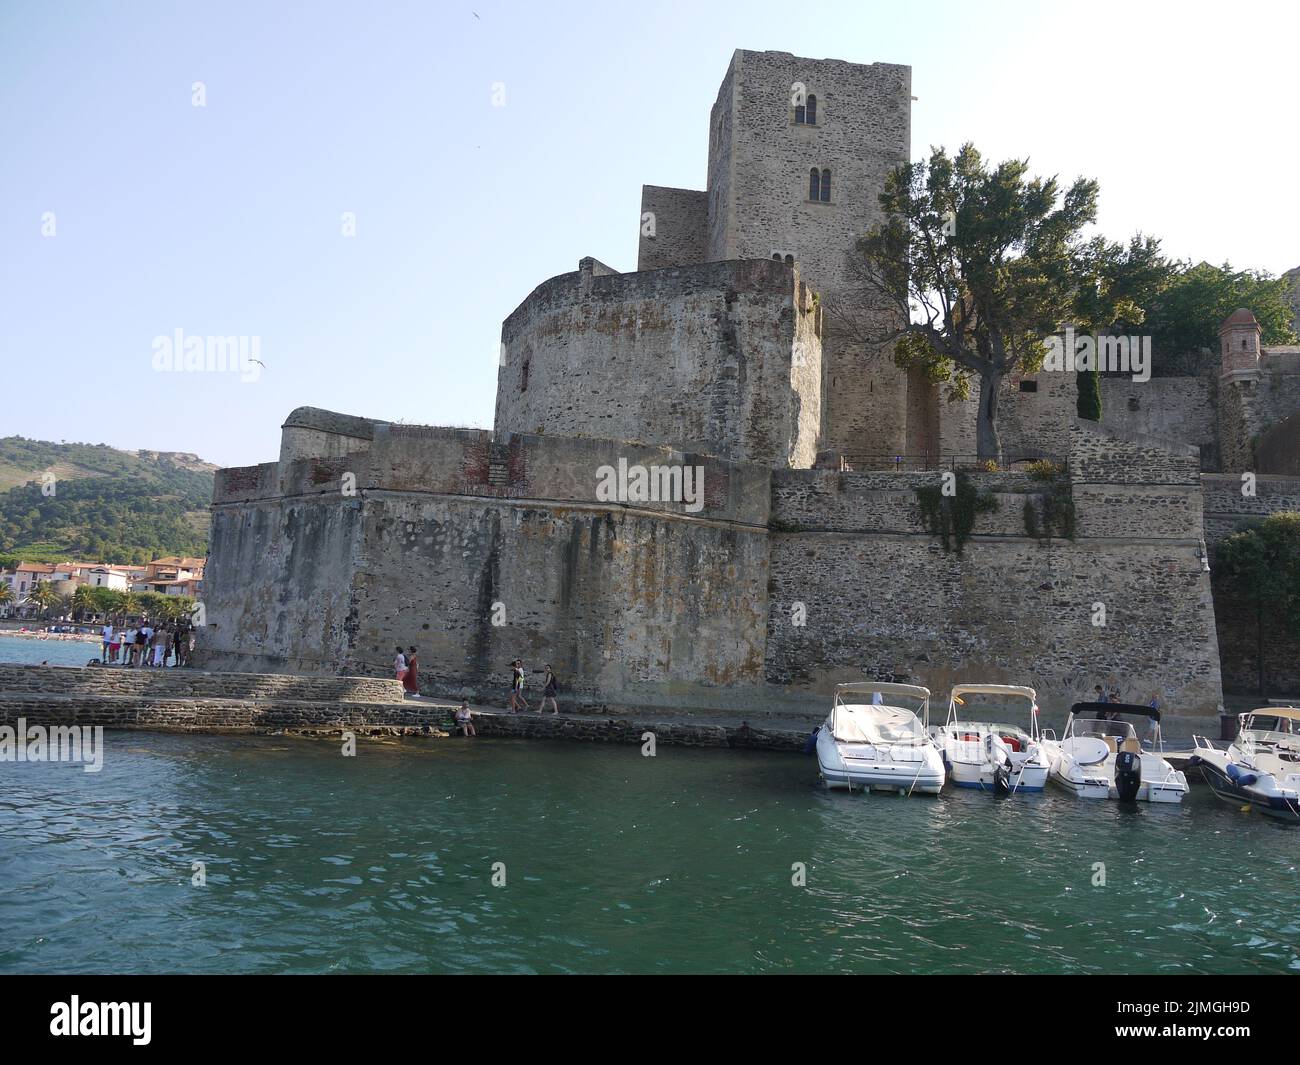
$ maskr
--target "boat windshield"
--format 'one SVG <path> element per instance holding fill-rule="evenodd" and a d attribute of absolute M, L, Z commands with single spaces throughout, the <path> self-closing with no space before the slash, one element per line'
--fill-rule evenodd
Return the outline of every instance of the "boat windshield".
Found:
<path fill-rule="evenodd" d="M 849 743 L 913 745 L 929 742 L 929 737 L 916 715 L 905 708 L 878 704 L 872 705 L 839 704 L 835 708 L 833 722 L 833 735 L 836 740 Z"/>
<path fill-rule="evenodd" d="M 1068 732 L 1075 736 L 1094 736 L 1103 738 L 1108 737 L 1119 739 L 1138 738 L 1133 722 L 1118 717 L 1109 719 L 1081 718 L 1076 717 L 1072 721 Z"/>
<path fill-rule="evenodd" d="M 1243 724 L 1243 730 L 1274 733 L 1286 736 L 1300 735 L 1300 722 L 1289 716 L 1272 715 L 1265 711 L 1258 711 L 1245 716 Z"/>

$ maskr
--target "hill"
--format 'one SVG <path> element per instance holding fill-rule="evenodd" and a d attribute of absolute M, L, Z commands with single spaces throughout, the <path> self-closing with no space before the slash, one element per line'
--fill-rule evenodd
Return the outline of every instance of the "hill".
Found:
<path fill-rule="evenodd" d="M 161 555 L 205 556 L 207 543 L 208 513 L 216 466 L 188 453 L 119 450 L 106 445 L 60 444 L 17 437 L 0 438 L 0 556 L 17 556 L 26 561 L 97 560 L 119 563 L 140 563 Z"/>

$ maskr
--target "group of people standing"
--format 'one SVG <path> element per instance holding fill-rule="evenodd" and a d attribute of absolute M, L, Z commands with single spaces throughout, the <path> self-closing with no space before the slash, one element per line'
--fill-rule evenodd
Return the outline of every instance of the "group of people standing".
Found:
<path fill-rule="evenodd" d="M 155 628 L 146 617 L 138 626 L 117 628 L 110 624 L 104 625 L 101 631 L 101 664 L 119 664 L 126 667 L 161 667 L 188 665 L 194 646 L 194 630 L 187 622 Z"/>
<path fill-rule="evenodd" d="M 394 662 L 395 678 L 401 682 L 406 693 L 419 696 L 418 657 L 417 648 L 413 645 L 405 650 L 398 644 Z"/>

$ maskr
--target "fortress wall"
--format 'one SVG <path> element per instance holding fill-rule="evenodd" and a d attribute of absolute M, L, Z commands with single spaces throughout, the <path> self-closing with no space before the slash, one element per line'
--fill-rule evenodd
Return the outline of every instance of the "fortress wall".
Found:
<path fill-rule="evenodd" d="M 1241 474 L 1208 474 L 1203 476 L 1205 538 L 1211 546 L 1232 533 L 1246 527 L 1251 519 L 1259 519 L 1280 511 L 1300 511 L 1300 478 L 1269 475 L 1255 475 L 1253 496 L 1243 495 L 1243 480 Z"/>
<path fill-rule="evenodd" d="M 1102 425 L 1122 431 L 1150 435 L 1197 446 L 1201 449 L 1202 468 L 1213 468 L 1217 458 L 1216 388 L 1213 378 L 1206 376 L 1184 377 L 1157 377 L 1144 382 L 1134 381 L 1128 377 L 1103 377 L 1101 381 L 1103 409 Z"/>
<path fill-rule="evenodd" d="M 505 322 L 502 333 L 505 357 L 499 376 L 495 425 L 499 431 L 636 440 L 779 466 L 812 459 L 820 392 L 802 392 L 820 380 L 820 345 L 816 332 L 817 308 L 790 266 L 770 261 L 715 263 L 621 275 L 566 274 L 540 285 Z M 796 360 L 812 367 L 808 374 L 792 374 Z"/>
<path fill-rule="evenodd" d="M 377 432 L 365 488 L 400 493 L 478 496 L 508 500 L 604 505 L 596 493 L 605 467 L 616 471 L 621 460 L 631 467 L 698 466 L 703 468 L 703 507 L 689 513 L 683 500 L 627 500 L 637 509 L 759 526 L 767 524 L 770 470 L 758 465 L 729 462 L 715 457 L 630 442 L 503 433 L 498 438 L 487 431 L 410 426 L 388 426 Z"/>
<path fill-rule="evenodd" d="M 997 423 L 1004 456 L 1007 460 L 1048 456 L 1060 459 L 1069 453 L 1069 428 L 1077 413 L 1077 389 L 1074 373 L 1042 372 L 1038 374 L 1003 378 Z M 957 456 L 970 460 L 978 454 L 977 417 L 982 382 L 975 376 L 971 382 L 970 399 L 949 403 L 944 396 L 946 387 L 941 385 L 938 411 L 940 462 L 948 462 L 947 456 Z M 1037 391 L 1020 392 L 1020 380 L 1035 383 Z"/>
<path fill-rule="evenodd" d="M 942 484 L 940 471 L 864 472 L 842 472 L 827 470 L 799 470 L 775 472 L 772 482 L 772 529 L 783 531 L 819 531 L 843 533 L 892 533 L 930 536 L 922 516 L 917 490 Z M 970 474 L 971 481 L 980 493 L 996 493 L 999 509 L 977 515 L 974 535 L 1024 536 L 1023 506 L 1028 497 L 1042 494 L 1048 485 L 1024 473 Z"/>
<path fill-rule="evenodd" d="M 360 501 L 335 495 L 316 500 L 257 500 L 246 503 L 214 504 L 203 600 L 207 624 L 199 633 L 195 661 L 200 667 L 253 672 L 335 673 L 344 671 L 353 624 L 354 586 L 361 511 Z"/>
<path fill-rule="evenodd" d="M 702 191 L 643 185 L 641 207 L 641 225 L 638 249 L 637 271 L 647 271 L 676 266 L 684 266 L 708 261 L 708 192 Z M 646 213 L 653 215 L 654 236 L 647 234 Z"/>
<path fill-rule="evenodd" d="M 1170 713 L 1211 714 L 1221 701 L 1218 646 L 1208 574 L 1198 553 L 1201 531 L 1199 478 L 1195 449 L 1076 421 L 1070 428 L 1070 460 L 1078 528 L 1075 541 L 1030 539 L 1024 534 L 1023 503 L 1047 485 L 1028 474 L 976 474 L 976 486 L 999 493 L 999 512 L 980 515 L 963 555 L 944 552 L 939 540 L 924 533 L 914 490 L 933 481 L 936 472 L 843 474 L 832 471 L 787 471 L 774 476 L 770 601 L 765 677 L 797 698 L 821 697 L 833 682 L 890 672 L 938 691 L 959 680 L 1026 683 L 1039 689 L 1043 707 L 1063 711 L 1099 683 L 1118 684 L 1125 695 L 1144 703 L 1156 688 Z M 806 626 L 792 624 L 794 603 L 806 607 Z M 1105 626 L 1093 625 L 1097 603 L 1105 607 Z"/>
<path fill-rule="evenodd" d="M 765 532 L 721 524 L 591 507 L 537 506 L 506 501 L 382 496 L 367 500 L 357 607 L 359 624 L 347 669 L 360 673 L 383 672 L 397 643 L 419 646 L 426 690 L 473 697 L 500 706 L 508 686 L 508 662 L 520 656 L 531 670 L 552 663 L 565 686 L 565 696 L 595 702 L 646 705 L 724 705 L 761 678 L 767 576 Z M 538 678 L 530 676 L 529 700 L 536 706 Z"/>
<path fill-rule="evenodd" d="M 1233 381 L 1221 380 L 1219 386 L 1219 443 L 1222 469 L 1227 472 L 1255 470 L 1254 447 L 1258 437 L 1300 409 L 1300 352 L 1268 354 L 1267 349 L 1260 360 L 1260 372 L 1255 378 Z"/>
<path fill-rule="evenodd" d="M 1098 542 L 968 541 L 963 556 L 944 552 L 937 540 L 913 536 L 774 533 L 771 538 L 771 589 L 765 676 L 805 702 L 824 701 L 832 683 L 890 673 L 942 693 L 957 681 L 1023 683 L 1037 688 L 1043 709 L 1054 716 L 1090 694 L 1095 683 L 1117 684 L 1125 698 L 1145 702 L 1157 689 L 1168 713 L 1213 715 L 1222 698 L 1214 621 L 1208 578 L 1190 545 Z M 791 605 L 797 601 L 806 605 L 806 626 L 792 625 Z M 1094 603 L 1106 605 L 1106 626 L 1093 626 Z"/>
<path fill-rule="evenodd" d="M 341 457 L 347 454 L 364 450 L 368 447 L 376 426 L 383 424 L 377 420 L 344 414 L 311 407 L 300 407 L 291 412 L 282 427 L 280 462 L 287 463 L 298 459 L 316 457 Z"/>

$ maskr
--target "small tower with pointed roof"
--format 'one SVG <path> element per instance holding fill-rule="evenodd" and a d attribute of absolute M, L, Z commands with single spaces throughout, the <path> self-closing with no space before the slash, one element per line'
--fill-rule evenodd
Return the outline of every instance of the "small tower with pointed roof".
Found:
<path fill-rule="evenodd" d="M 1224 320 L 1219 329 L 1221 345 L 1221 377 L 1231 379 L 1256 376 L 1259 371 L 1261 328 L 1253 313 L 1247 308 L 1238 308 Z"/>

